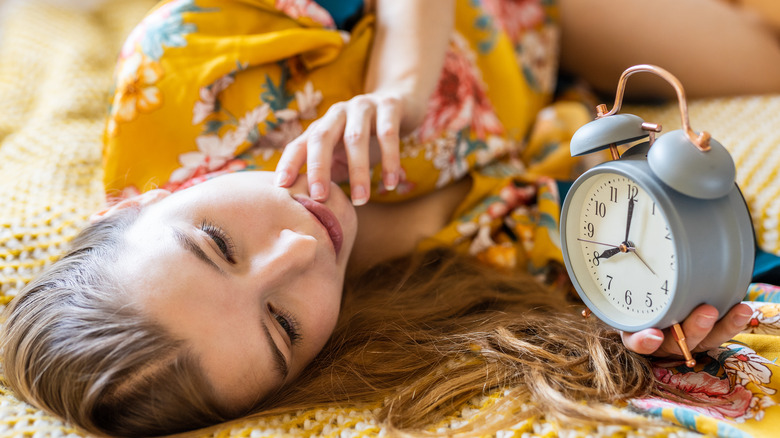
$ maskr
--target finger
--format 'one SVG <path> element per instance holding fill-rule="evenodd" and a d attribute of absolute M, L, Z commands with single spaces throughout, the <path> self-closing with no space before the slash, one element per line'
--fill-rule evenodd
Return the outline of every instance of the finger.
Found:
<path fill-rule="evenodd" d="M 694 309 L 681 325 L 683 331 L 685 335 L 687 346 L 692 352 L 710 332 L 713 328 L 718 317 L 718 312 L 716 308 L 707 304 L 703 304 Z M 673 355 L 677 356 L 682 355 L 679 346 L 671 334 L 667 334 L 663 343 L 657 355 Z"/>
<path fill-rule="evenodd" d="M 304 133 L 295 139 L 286 146 L 283 151 L 276 168 L 275 183 L 281 187 L 290 187 L 295 181 L 300 170 L 306 162 L 307 152 L 307 144 L 306 139 L 308 133 Z"/>
<path fill-rule="evenodd" d="M 376 127 L 376 135 L 380 145 L 383 174 L 383 184 L 387 190 L 394 190 L 399 182 L 400 174 L 400 131 L 401 107 L 399 99 L 392 97 L 384 97 L 381 101 L 377 108 Z"/>
<path fill-rule="evenodd" d="M 334 149 L 344 131 L 344 126 L 346 117 L 343 106 L 339 104 L 334 104 L 325 115 L 318 121 L 316 126 L 308 136 L 307 145 L 307 172 L 310 196 L 317 201 L 326 201 L 329 195 L 330 173 Z"/>
<path fill-rule="evenodd" d="M 706 351 L 718 347 L 731 339 L 743 330 L 752 316 L 753 312 L 752 308 L 746 304 L 741 303 L 733 307 L 722 319 L 718 321 L 710 332 L 699 344 L 695 350 L 698 351 Z"/>
<path fill-rule="evenodd" d="M 654 328 L 650 328 L 634 333 L 621 332 L 621 337 L 625 346 L 630 350 L 640 354 L 649 355 L 655 353 L 663 343 L 664 339 L 664 335 L 662 331 Z"/>
<path fill-rule="evenodd" d="M 352 202 L 357 206 L 365 204 L 369 199 L 370 183 L 369 140 L 371 136 L 371 123 L 374 118 L 375 112 L 374 104 L 367 98 L 355 98 L 350 102 L 348 115 L 343 137 L 349 170 L 349 174 Z"/>

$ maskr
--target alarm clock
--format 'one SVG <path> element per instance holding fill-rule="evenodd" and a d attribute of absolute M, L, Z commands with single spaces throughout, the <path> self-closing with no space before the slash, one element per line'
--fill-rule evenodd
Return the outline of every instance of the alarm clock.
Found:
<path fill-rule="evenodd" d="M 639 65 L 627 69 L 619 79 L 614 107 L 609 112 L 604 104 L 597 106 L 597 118 L 579 129 L 571 139 L 571 155 L 578 156 L 609 148 L 613 159 L 600 164 L 583 173 L 572 185 L 563 204 L 560 227 L 564 262 L 574 287 L 590 312 L 609 325 L 622 331 L 633 332 L 652 327 L 663 329 L 670 327 L 688 366 L 695 365 L 680 324 L 696 306 L 705 303 L 715 306 L 721 317 L 744 297 L 752 276 L 755 248 L 753 227 L 747 205 L 736 183 L 736 168 L 728 151 L 705 132 L 697 133 L 690 128 L 684 91 L 678 79 L 662 68 L 650 65 Z M 683 128 L 660 135 L 661 127 L 644 121 L 636 115 L 619 113 L 627 78 L 637 72 L 654 73 L 669 82 L 677 92 Z M 617 145 L 633 145 L 620 156 Z"/>

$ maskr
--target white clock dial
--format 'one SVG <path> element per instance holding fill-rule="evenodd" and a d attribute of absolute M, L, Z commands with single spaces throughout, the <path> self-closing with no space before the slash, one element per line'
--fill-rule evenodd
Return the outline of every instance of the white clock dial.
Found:
<path fill-rule="evenodd" d="M 664 213 L 646 191 L 629 178 L 612 173 L 601 173 L 590 178 L 577 190 L 581 200 L 579 212 L 569 211 L 570 219 L 577 228 L 568 236 L 576 238 L 570 244 L 570 257 L 581 260 L 576 265 L 576 274 L 581 283 L 589 284 L 588 295 L 600 294 L 599 299 L 593 301 L 609 305 L 601 308 L 611 314 L 618 313 L 634 322 L 641 323 L 652 320 L 668 306 L 675 290 L 677 278 L 677 262 L 673 239 Z"/>

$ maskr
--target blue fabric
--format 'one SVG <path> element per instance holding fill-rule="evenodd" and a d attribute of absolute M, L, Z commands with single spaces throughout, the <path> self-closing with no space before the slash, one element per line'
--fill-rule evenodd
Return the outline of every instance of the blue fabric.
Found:
<path fill-rule="evenodd" d="M 757 282 L 780 285 L 780 257 L 757 248 L 755 260 L 755 264 L 753 276 L 753 281 Z"/>
<path fill-rule="evenodd" d="M 364 3 L 363 0 L 316 0 L 316 2 L 330 13 L 338 29 L 348 30 L 355 24 L 362 14 L 363 7 Z"/>

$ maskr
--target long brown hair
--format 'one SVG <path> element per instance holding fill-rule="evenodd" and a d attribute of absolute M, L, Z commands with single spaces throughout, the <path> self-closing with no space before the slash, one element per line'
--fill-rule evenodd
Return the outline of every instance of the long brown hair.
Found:
<path fill-rule="evenodd" d="M 565 290 L 544 287 L 529 275 L 516 272 L 498 271 L 470 258 L 439 249 L 375 267 L 348 286 L 345 304 L 336 331 L 317 359 L 297 382 L 261 405 L 258 410 L 268 413 L 345 404 L 357 404 L 384 401 L 378 418 L 390 429 L 417 434 L 456 411 L 465 401 L 498 390 L 507 391 L 491 409 L 513 414 L 478 426 L 480 433 L 487 433 L 539 414 L 568 423 L 648 424 L 634 416 L 616 417 L 614 410 L 605 409 L 605 405 L 658 392 L 649 360 L 624 348 L 619 334 L 593 318 L 586 320 L 578 313 L 583 304 L 574 304 Z M 459 433 L 474 433 L 475 424 L 465 425 Z"/>
<path fill-rule="evenodd" d="M 124 300 L 120 280 L 111 270 L 122 247 L 123 232 L 137 217 L 138 209 L 128 208 L 85 229 L 74 240 L 68 253 L 22 290 L 4 312 L 4 322 L 0 338 L 5 384 L 11 387 L 19 398 L 75 424 L 93 433 L 126 436 L 160 435 L 209 425 L 228 419 L 218 409 L 209 385 L 197 361 L 182 342 L 169 336 L 164 329 Z"/>
<path fill-rule="evenodd" d="M 625 349 L 617 333 L 575 314 L 566 294 L 545 288 L 527 275 L 492 269 L 471 258 L 437 250 L 382 264 L 349 281 L 336 330 L 322 352 L 296 381 L 262 402 L 254 411 L 259 415 L 339 405 L 383 402 L 379 418 L 389 430 L 416 434 L 456 410 L 465 400 L 500 389 L 508 391 L 492 409 L 504 412 L 522 410 L 478 426 L 482 432 L 492 431 L 536 414 L 577 422 L 633 423 L 638 420 L 615 418 L 599 404 L 645 395 L 656 390 L 648 360 Z M 170 337 L 162 327 L 122 300 L 121 281 L 110 271 L 121 248 L 123 231 L 138 213 L 129 212 L 102 221 L 81 233 L 66 256 L 22 291 L 7 309 L 2 335 L 2 358 L 7 382 L 19 397 L 92 432 L 126 436 L 157 435 L 189 430 L 225 421 L 231 416 L 221 412 L 198 363 L 181 341 Z M 475 425 L 466 425 L 460 432 L 468 433 Z"/>

